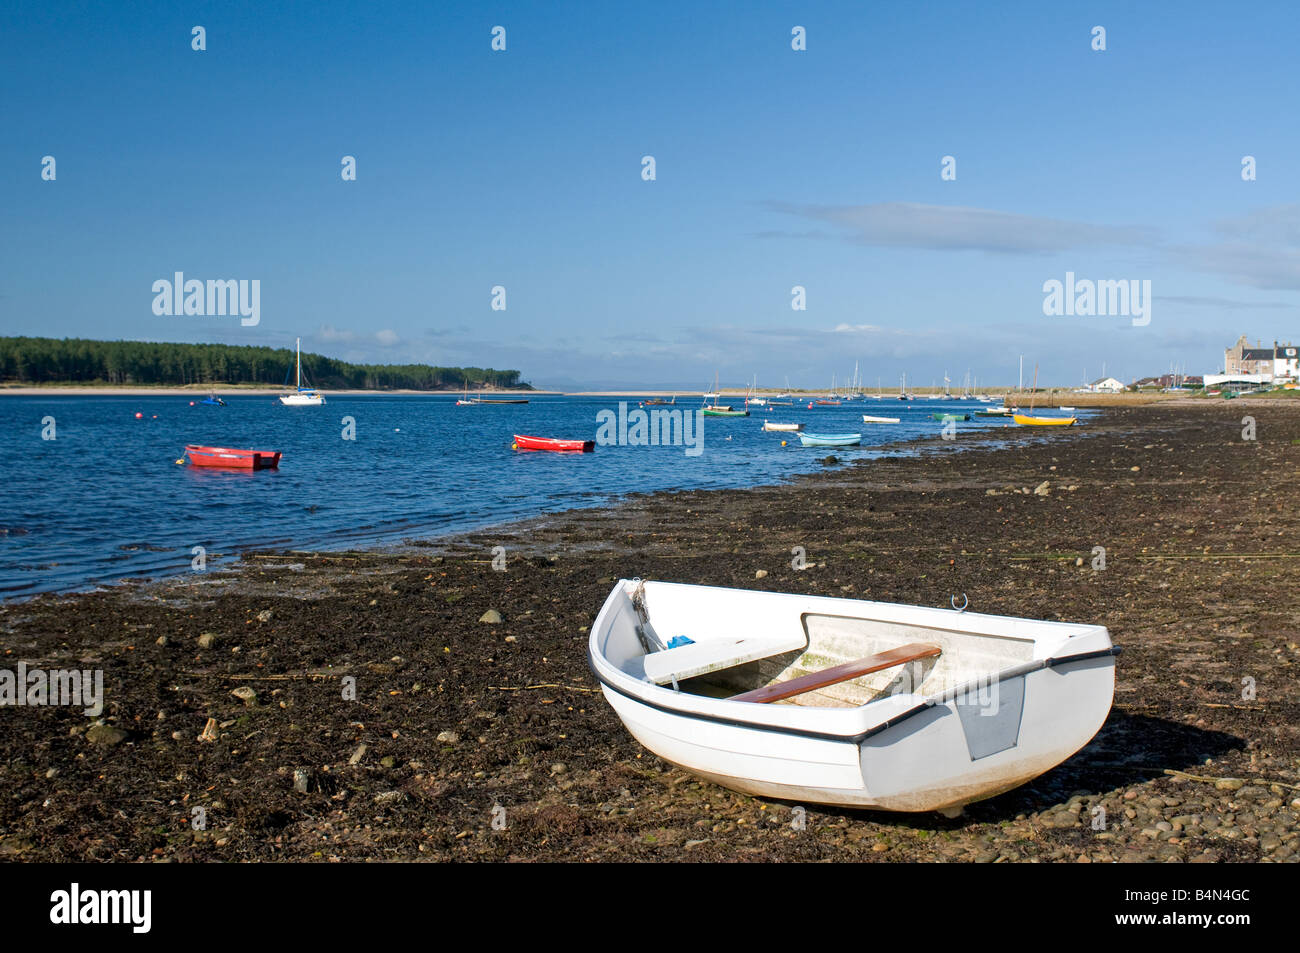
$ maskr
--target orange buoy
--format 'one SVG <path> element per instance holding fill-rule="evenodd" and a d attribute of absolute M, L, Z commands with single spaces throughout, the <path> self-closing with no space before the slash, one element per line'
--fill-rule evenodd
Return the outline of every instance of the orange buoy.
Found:
<path fill-rule="evenodd" d="M 134 415 L 136 419 L 143 419 L 143 415 L 142 412 L 138 412 Z"/>

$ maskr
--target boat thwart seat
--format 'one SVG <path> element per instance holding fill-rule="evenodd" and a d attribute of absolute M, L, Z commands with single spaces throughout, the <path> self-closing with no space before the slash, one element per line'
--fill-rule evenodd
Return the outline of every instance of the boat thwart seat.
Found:
<path fill-rule="evenodd" d="M 648 653 L 643 660 L 645 677 L 656 684 L 667 684 L 788 652 L 805 650 L 807 646 L 807 636 L 801 630 L 786 634 L 763 636 L 732 637 L 698 642 Z"/>
<path fill-rule="evenodd" d="M 785 681 L 776 683 L 732 697 L 732 701 L 763 703 L 773 702 L 803 694 L 889 668 L 940 655 L 940 646 L 930 643 L 910 643 L 880 653 Z"/>

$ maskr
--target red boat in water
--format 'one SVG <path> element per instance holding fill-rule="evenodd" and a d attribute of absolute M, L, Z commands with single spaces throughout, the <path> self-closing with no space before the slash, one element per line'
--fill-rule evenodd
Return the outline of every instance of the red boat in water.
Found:
<path fill-rule="evenodd" d="M 563 452 L 593 452 L 595 443 L 591 440 L 569 440 L 521 435 L 514 435 L 513 449 L 526 450 L 539 450 Z"/>
<path fill-rule="evenodd" d="M 185 452 L 192 466 L 229 468 L 257 470 L 277 468 L 281 457 L 281 452 L 247 450 L 191 445 L 186 445 Z"/>

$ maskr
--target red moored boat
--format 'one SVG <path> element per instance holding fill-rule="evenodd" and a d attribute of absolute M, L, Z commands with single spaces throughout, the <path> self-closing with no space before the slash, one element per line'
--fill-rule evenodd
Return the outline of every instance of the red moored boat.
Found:
<path fill-rule="evenodd" d="M 519 435 L 515 435 L 513 448 L 523 450 L 540 450 L 564 452 L 594 452 L 594 441 L 570 440 Z"/>
<path fill-rule="evenodd" d="M 192 466 L 246 469 L 255 470 L 277 468 L 282 452 L 245 450 L 191 445 L 187 445 L 185 450 Z"/>

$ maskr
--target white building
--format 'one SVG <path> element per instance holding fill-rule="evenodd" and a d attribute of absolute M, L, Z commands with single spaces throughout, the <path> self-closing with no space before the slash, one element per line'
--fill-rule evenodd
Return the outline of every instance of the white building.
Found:
<path fill-rule="evenodd" d="M 1256 347 L 1251 348 L 1246 337 L 1242 335 L 1233 347 L 1226 349 L 1223 374 L 1237 379 L 1243 375 L 1250 376 L 1264 375 L 1274 380 L 1294 380 L 1300 377 L 1300 348 L 1289 343 L 1280 345 L 1276 340 L 1270 348 L 1257 341 Z"/>
<path fill-rule="evenodd" d="M 1125 385 L 1120 381 L 1112 377 L 1106 377 L 1094 381 L 1089 384 L 1087 388 L 1087 392 L 1098 393 L 1122 393 L 1125 389 Z"/>

